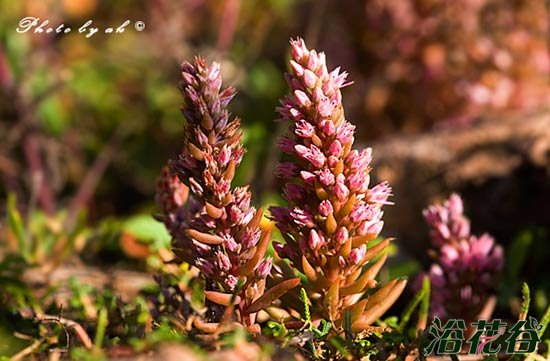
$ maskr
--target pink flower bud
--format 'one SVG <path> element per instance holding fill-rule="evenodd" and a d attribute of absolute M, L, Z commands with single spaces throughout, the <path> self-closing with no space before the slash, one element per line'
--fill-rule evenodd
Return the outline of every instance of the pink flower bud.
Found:
<path fill-rule="evenodd" d="M 368 186 L 369 175 L 363 172 L 359 172 L 352 174 L 349 178 L 349 187 L 352 192 L 354 192 L 359 191 L 364 189 L 365 191 Z"/>
<path fill-rule="evenodd" d="M 299 144 L 294 146 L 294 150 L 296 151 L 297 155 L 305 159 L 307 159 L 310 153 L 309 149 L 305 146 L 301 144 Z"/>
<path fill-rule="evenodd" d="M 308 241 L 308 245 L 310 249 L 315 250 L 319 249 L 322 245 L 323 242 L 322 241 L 319 235 L 315 229 L 311 229 L 309 235 Z"/>
<path fill-rule="evenodd" d="M 299 144 L 294 147 L 297 154 L 304 159 L 310 162 L 313 166 L 317 168 L 321 168 L 324 164 L 326 160 L 326 158 L 320 149 L 314 145 L 310 145 L 310 149 L 303 145 Z"/>
<path fill-rule="evenodd" d="M 302 120 L 298 121 L 296 124 L 295 134 L 303 138 L 311 138 L 315 132 L 315 127 L 310 123 L 302 119 Z"/>
<path fill-rule="evenodd" d="M 353 143 L 353 135 L 355 130 L 355 126 L 354 126 L 350 123 L 346 121 L 344 121 L 340 126 L 337 132 L 337 139 L 343 144 Z"/>
<path fill-rule="evenodd" d="M 345 269 L 347 267 L 347 263 L 343 256 L 339 256 L 338 259 L 338 263 L 340 267 L 340 268 Z"/>
<path fill-rule="evenodd" d="M 318 209 L 319 213 L 324 217 L 326 217 L 331 213 L 333 212 L 333 207 L 330 201 L 328 200 L 324 200 L 320 202 Z"/>
<path fill-rule="evenodd" d="M 307 171 L 301 171 L 300 174 L 300 176 L 304 182 L 304 183 L 309 184 L 314 184 L 316 178 L 315 174 Z"/>
<path fill-rule="evenodd" d="M 317 110 L 322 117 L 329 117 L 332 113 L 334 106 L 331 101 L 327 97 L 323 97 L 323 99 L 321 99 L 317 105 Z"/>
<path fill-rule="evenodd" d="M 241 243 L 244 249 L 248 249 L 257 245 L 261 235 L 261 231 L 258 227 L 253 229 L 246 229 L 243 233 L 241 237 Z"/>
<path fill-rule="evenodd" d="M 449 198 L 445 205 L 449 210 L 449 213 L 454 216 L 458 215 L 462 215 L 464 211 L 463 204 L 462 200 L 458 194 L 454 193 L 449 197 Z"/>
<path fill-rule="evenodd" d="M 289 113 L 293 120 L 299 120 L 303 118 L 303 114 L 297 109 L 295 108 L 290 108 L 289 111 Z"/>
<path fill-rule="evenodd" d="M 448 228 L 447 224 L 442 223 L 438 223 L 440 224 L 437 224 L 436 229 L 439 233 L 443 239 L 449 239 L 451 235 L 449 228 Z"/>
<path fill-rule="evenodd" d="M 184 71 L 181 74 L 187 86 L 188 85 L 194 87 L 196 87 L 198 84 L 194 76 L 194 75 L 191 74 Z"/>
<path fill-rule="evenodd" d="M 272 258 L 270 257 L 265 259 L 258 265 L 258 266 L 255 271 L 257 277 L 263 279 L 267 277 L 271 271 L 272 265 Z"/>
<path fill-rule="evenodd" d="M 343 202 L 344 201 L 348 198 L 349 194 L 349 190 L 343 183 L 339 182 L 335 184 L 334 192 L 339 201 Z"/>
<path fill-rule="evenodd" d="M 377 235 L 382 231 L 384 223 L 383 221 L 378 221 L 369 225 L 369 226 L 367 229 L 367 234 Z"/>
<path fill-rule="evenodd" d="M 294 97 L 298 105 L 299 105 L 304 108 L 308 108 L 311 106 L 311 102 L 307 94 L 300 90 L 295 90 L 294 93 Z"/>
<path fill-rule="evenodd" d="M 444 268 L 451 268 L 455 262 L 459 257 L 459 254 L 457 250 L 452 246 L 448 245 L 444 245 L 441 249 L 441 256 L 440 261 Z"/>
<path fill-rule="evenodd" d="M 331 143 L 331 144 L 328 151 L 328 155 L 339 157 L 342 155 L 343 148 L 342 147 L 341 143 L 337 140 L 336 140 Z"/>
<path fill-rule="evenodd" d="M 230 217 L 231 221 L 236 222 L 238 222 L 242 216 L 243 214 L 242 210 L 238 207 L 236 205 L 232 205 L 229 212 Z"/>
<path fill-rule="evenodd" d="M 368 205 L 363 202 L 364 201 L 358 201 L 354 206 L 350 214 L 350 218 L 353 222 L 358 223 L 365 220 L 370 218 L 372 216 L 372 212 Z"/>
<path fill-rule="evenodd" d="M 381 182 L 370 190 L 369 195 L 369 202 L 380 204 L 392 204 L 394 203 L 388 201 L 388 198 L 391 194 L 391 188 L 388 183 L 389 182 Z"/>
<path fill-rule="evenodd" d="M 230 291 L 234 290 L 237 285 L 238 281 L 238 278 L 232 275 L 228 275 L 224 281 L 224 282 L 228 287 Z"/>
<path fill-rule="evenodd" d="M 299 208 L 295 207 L 290 211 L 290 215 L 293 221 L 299 226 L 303 226 L 307 227 L 312 228 L 315 226 L 312 214 L 309 212 Z"/>
<path fill-rule="evenodd" d="M 366 247 L 364 244 L 360 246 L 351 250 L 349 257 L 349 260 L 350 264 L 357 265 L 361 263 L 365 256 L 366 252 Z"/>
<path fill-rule="evenodd" d="M 324 185 L 324 186 L 328 186 L 332 185 L 335 181 L 335 177 L 334 176 L 330 170 L 325 168 L 326 169 L 321 170 L 318 175 L 320 183 Z"/>
<path fill-rule="evenodd" d="M 218 253 L 216 254 L 217 262 L 217 266 L 223 271 L 229 271 L 231 268 L 231 262 L 228 256 L 224 253 Z"/>
<path fill-rule="evenodd" d="M 225 241 L 224 244 L 227 249 L 232 252 L 236 252 L 240 251 L 240 245 L 235 241 L 234 237 L 229 234 L 223 234 L 225 235 L 221 238 L 224 238 Z"/>
<path fill-rule="evenodd" d="M 451 230 L 454 235 L 459 238 L 467 238 L 470 233 L 470 223 L 467 219 L 463 217 L 458 217 L 452 225 L 452 229 Z"/>
<path fill-rule="evenodd" d="M 306 69 L 303 74 L 303 76 L 304 84 L 309 88 L 313 88 L 315 85 L 317 80 L 317 76 L 311 71 L 312 70 Z"/>
<path fill-rule="evenodd" d="M 315 50 L 311 50 L 309 53 L 309 55 L 307 63 L 307 68 L 310 69 L 314 70 L 317 68 L 318 64 L 318 58 L 317 53 Z"/>
<path fill-rule="evenodd" d="M 339 161 L 338 157 L 330 155 L 328 158 L 327 164 L 331 167 L 335 167 L 339 162 Z"/>
<path fill-rule="evenodd" d="M 196 262 L 196 266 L 207 276 L 212 276 L 214 272 L 214 268 L 211 262 L 202 258 L 198 258 Z"/>
<path fill-rule="evenodd" d="M 437 208 L 434 206 L 429 206 L 428 208 L 424 209 L 422 213 L 427 223 L 432 226 L 438 222 L 439 222 L 440 217 L 439 219 Z"/>
<path fill-rule="evenodd" d="M 349 236 L 348 231 L 346 227 L 340 227 L 337 231 L 336 236 L 336 240 L 338 243 L 339 244 L 343 244 L 348 240 Z"/>
<path fill-rule="evenodd" d="M 224 145 L 220 152 L 218 156 L 218 163 L 219 161 L 221 167 L 225 167 L 228 163 L 231 157 L 231 148 L 226 145 Z"/>
<path fill-rule="evenodd" d="M 301 77 L 304 73 L 304 68 L 299 64 L 293 60 L 291 60 L 290 63 L 290 65 L 295 75 Z"/>
<path fill-rule="evenodd" d="M 312 99 L 314 103 L 318 104 L 325 96 L 320 88 L 317 87 L 313 89 L 311 93 L 312 95 Z"/>
<path fill-rule="evenodd" d="M 255 210 L 253 207 L 246 212 L 245 211 L 244 215 L 237 223 L 241 225 L 246 225 L 251 221 L 255 214 Z"/>
<path fill-rule="evenodd" d="M 291 42 L 291 49 L 292 57 L 298 61 L 300 61 L 303 57 L 308 55 L 308 51 L 303 40 L 302 39 L 298 39 Z"/>

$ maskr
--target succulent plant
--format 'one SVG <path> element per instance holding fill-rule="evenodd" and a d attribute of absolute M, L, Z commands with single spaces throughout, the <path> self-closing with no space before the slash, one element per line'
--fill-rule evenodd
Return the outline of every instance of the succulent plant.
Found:
<path fill-rule="evenodd" d="M 178 258 L 198 268 L 205 283 L 205 296 L 208 308 L 206 318 L 195 318 L 195 326 L 203 331 L 219 331 L 220 322 L 232 320 L 248 327 L 251 331 L 259 332 L 259 327 L 255 324 L 256 313 L 298 283 L 298 279 L 289 279 L 265 291 L 265 281 L 273 264 L 271 258 L 263 259 L 270 240 L 270 232 L 262 232 L 258 226 L 263 213 L 251 206 L 251 196 L 248 187 L 230 187 L 236 170 L 242 159 L 244 152 L 241 142 L 240 119 L 230 118 L 227 107 L 236 92 L 232 87 L 223 88 L 219 64 L 206 65 L 204 59 L 196 58 L 193 62 L 182 64 L 182 79 L 179 86 L 185 101 L 181 111 L 187 120 L 182 152 L 177 160 L 170 162 L 170 169 L 165 169 L 159 182 L 157 200 L 164 212 L 162 219 L 173 236 L 173 250 Z M 183 207 L 183 187 L 189 187 L 189 202 Z"/>
<path fill-rule="evenodd" d="M 286 243 L 275 243 L 274 247 L 279 256 L 290 261 L 290 265 L 305 275 L 307 279 L 304 286 L 312 303 L 312 317 L 330 320 L 336 325 L 342 325 L 346 312 L 350 313 L 352 330 L 359 331 L 368 327 L 382 315 L 400 295 L 406 284 L 406 279 L 393 280 L 380 288 L 375 278 L 387 259 L 383 252 L 392 239 L 376 241 L 383 227 L 382 206 L 389 204 L 390 187 L 385 181 L 369 188 L 372 151 L 369 147 L 360 151 L 352 149 L 355 127 L 345 119 L 340 88 L 346 87 L 346 73 L 337 68 L 330 73 L 327 69 L 325 53 L 308 50 L 302 39 L 291 41 L 292 50 L 291 71 L 285 76 L 291 91 L 281 102 L 282 106 L 277 109 L 283 121 L 289 122 L 291 135 L 282 137 L 278 144 L 281 150 L 289 155 L 289 160 L 278 165 L 276 173 L 285 183 L 283 193 L 287 206 L 270 208 L 271 214 Z"/>
<path fill-rule="evenodd" d="M 430 313 L 441 318 L 462 318 L 468 320 L 476 320 L 491 294 L 499 273 L 502 269 L 504 264 L 504 256 L 502 247 L 496 243 L 490 235 L 486 234 L 475 236 L 470 234 L 470 222 L 464 215 L 463 201 L 459 195 L 453 194 L 442 204 L 434 204 L 424 210 L 423 215 L 431 229 L 430 236 L 434 248 L 433 253 L 435 260 L 428 273 L 432 286 L 433 293 L 431 298 Z"/>

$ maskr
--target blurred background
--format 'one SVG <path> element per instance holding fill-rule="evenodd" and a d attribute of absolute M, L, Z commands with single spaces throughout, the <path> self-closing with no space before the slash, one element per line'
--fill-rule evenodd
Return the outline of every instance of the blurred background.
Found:
<path fill-rule="evenodd" d="M 374 147 L 374 177 L 389 180 L 394 187 L 394 206 L 387 208 L 384 234 L 398 237 L 398 248 L 389 272 L 395 275 L 413 274 L 427 264 L 428 235 L 420 213 L 422 208 L 454 191 L 462 193 L 475 233 L 490 232 L 510 252 L 500 310 L 510 309 L 510 295 L 518 294 L 522 281 L 530 281 L 537 313 L 549 304 L 550 280 L 544 270 L 549 258 L 550 193 L 549 174 L 550 123 L 549 5 L 542 0 L 376 0 L 354 1 L 318 0 L 188 0 L 176 1 L 26 0 L 16 1 L 0 0 L 0 218 L 5 233 L 9 194 L 31 232 L 51 238 L 50 250 L 59 250 L 59 239 L 83 229 L 83 239 L 67 236 L 87 264 L 142 264 L 142 242 L 167 242 L 165 233 L 152 219 L 156 179 L 162 166 L 180 150 L 184 120 L 178 109 L 182 101 L 177 89 L 180 64 L 198 54 L 221 63 L 225 84 L 236 86 L 238 93 L 230 108 L 233 114 L 243 118 L 246 155 L 237 177 L 238 184 L 250 183 L 257 206 L 281 202 L 273 173 L 279 154 L 273 145 L 286 126 L 274 122 L 277 102 L 287 91 L 283 76 L 288 58 L 289 38 L 302 36 L 309 46 L 326 52 L 330 69 L 340 65 L 355 83 L 343 91 L 347 119 L 357 126 L 356 145 Z M 49 20 L 52 27 L 63 24 L 74 29 L 69 34 L 16 33 L 19 21 L 27 15 Z M 132 21 L 123 34 L 98 33 L 89 38 L 75 31 L 90 18 L 100 28 L 120 26 L 127 19 Z M 139 33 L 133 26 L 138 19 L 146 25 Z M 44 251 L 32 259 L 36 262 L 47 258 Z"/>

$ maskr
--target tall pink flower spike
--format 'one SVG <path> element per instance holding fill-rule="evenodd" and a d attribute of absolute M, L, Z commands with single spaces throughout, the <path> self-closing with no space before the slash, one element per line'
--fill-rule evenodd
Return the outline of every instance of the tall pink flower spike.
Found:
<path fill-rule="evenodd" d="M 266 291 L 266 278 L 270 273 L 272 262 L 271 258 L 263 259 L 270 240 L 270 232 L 262 232 L 258 226 L 263 213 L 251 206 L 251 196 L 248 187 L 230 187 L 236 170 L 242 159 L 244 152 L 241 142 L 240 120 L 236 118 L 230 119 L 227 107 L 236 92 L 232 87 L 223 88 L 219 64 L 206 65 L 203 59 L 197 57 L 193 62 L 182 64 L 182 79 L 179 87 L 185 100 L 182 110 L 186 122 L 182 152 L 177 160 L 170 163 L 170 169 L 164 169 L 158 184 L 157 201 L 164 213 L 162 219 L 173 237 L 173 251 L 179 259 L 198 268 L 205 281 L 205 296 L 207 301 L 208 311 L 203 318 L 195 318 L 195 326 L 203 331 L 218 331 L 222 321 L 228 319 L 243 325 L 253 332 L 259 332 L 259 326 L 255 324 L 257 312 L 271 303 L 299 283 L 298 279 L 289 279 Z M 190 195 L 188 202 L 185 206 L 181 200 L 182 187 L 188 187 Z"/>
<path fill-rule="evenodd" d="M 346 312 L 350 311 L 353 330 L 358 331 L 367 328 L 383 314 L 397 299 L 406 285 L 406 280 L 393 280 L 380 288 L 374 279 L 387 259 L 383 252 L 390 242 L 390 238 L 374 244 L 383 226 L 383 206 L 392 203 L 388 201 L 392 189 L 384 182 L 370 188 L 370 166 L 372 149 L 352 150 L 355 127 L 345 119 L 340 89 L 350 84 L 346 82 L 347 74 L 338 68 L 329 73 L 324 54 L 308 49 L 302 39 L 292 40 L 292 58 L 286 79 L 290 87 L 290 94 L 281 101 L 282 106 L 277 109 L 283 121 L 289 122 L 291 135 L 280 139 L 279 146 L 289 159 L 278 166 L 276 174 L 286 182 L 283 193 L 288 203 L 286 207 L 271 207 L 270 212 L 285 240 L 284 244 L 273 244 L 278 255 L 289 260 L 291 265 L 307 277 L 307 282 L 303 284 L 312 303 L 312 313 L 314 317 L 328 319 L 341 326 Z"/>

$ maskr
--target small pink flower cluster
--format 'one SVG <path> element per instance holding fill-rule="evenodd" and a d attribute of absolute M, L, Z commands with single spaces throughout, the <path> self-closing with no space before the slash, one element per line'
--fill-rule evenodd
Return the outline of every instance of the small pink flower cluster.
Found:
<path fill-rule="evenodd" d="M 263 259 L 270 237 L 269 232 L 262 233 L 258 225 L 263 213 L 251 206 L 251 195 L 247 187 L 230 188 L 237 167 L 240 163 L 244 153 L 241 143 L 240 121 L 236 118 L 230 120 L 227 107 L 235 92 L 233 88 L 222 89 L 222 83 L 219 64 L 205 65 L 204 59 L 196 58 L 194 62 L 183 64 L 180 88 L 185 100 L 182 111 L 187 121 L 182 152 L 177 160 L 170 163 L 170 171 L 164 169 L 159 185 L 157 200 L 164 213 L 163 220 L 173 237 L 173 251 L 180 259 L 198 268 L 206 282 L 205 298 L 210 302 L 209 322 L 213 324 L 222 320 L 225 308 L 235 306 L 237 310 L 237 321 L 254 330 L 255 314 L 258 305 L 253 303 L 264 295 L 266 277 L 271 272 L 272 258 Z M 187 207 L 183 206 L 182 188 L 186 186 L 190 189 L 190 197 Z M 204 330 L 215 329 L 213 325 L 200 324 Z"/>
<path fill-rule="evenodd" d="M 496 244 L 493 238 L 486 233 L 478 237 L 470 234 L 470 221 L 464 216 L 463 202 L 459 195 L 453 194 L 442 204 L 433 205 L 425 209 L 423 213 L 426 221 L 431 228 L 430 235 L 433 245 L 436 249 L 436 263 L 431 266 L 429 274 L 433 289 L 431 307 L 431 313 L 436 316 L 444 318 L 452 318 L 461 317 L 471 320 L 476 318 L 490 296 L 495 279 L 498 274 L 502 269 L 504 264 L 504 258 L 502 246 Z"/>
<path fill-rule="evenodd" d="M 385 256 L 363 273 L 363 268 L 389 244 L 390 240 L 386 240 L 371 248 L 367 247 L 368 242 L 374 240 L 383 229 L 382 207 L 387 204 L 391 189 L 387 183 L 383 182 L 371 188 L 369 174 L 372 149 L 352 150 L 355 127 L 345 119 L 340 89 L 346 86 L 347 74 L 338 69 L 328 72 L 324 53 L 308 50 L 303 40 L 299 39 L 291 42 L 292 48 L 291 72 L 285 75 L 292 93 L 281 101 L 282 105 L 278 110 L 283 120 L 289 122 L 291 135 L 280 138 L 279 148 L 290 155 L 290 161 L 279 164 L 276 174 L 287 182 L 282 193 L 289 204 L 285 207 L 271 207 L 270 212 L 286 242 L 273 244 L 280 257 L 289 259 L 292 265 L 307 276 L 309 283 L 306 288 L 311 298 L 317 300 L 314 309 L 320 317 L 334 321 L 341 320 L 346 310 L 353 310 L 355 329 L 368 326 L 390 307 L 405 286 L 406 280 L 393 280 L 384 291 L 386 296 L 383 303 L 376 303 L 376 297 L 358 302 L 366 291 L 376 286 L 374 278 L 384 262 Z"/>

